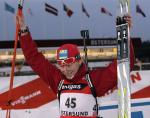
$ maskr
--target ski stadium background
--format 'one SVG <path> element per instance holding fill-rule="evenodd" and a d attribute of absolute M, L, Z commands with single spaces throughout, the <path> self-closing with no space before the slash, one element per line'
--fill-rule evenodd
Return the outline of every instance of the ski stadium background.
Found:
<path fill-rule="evenodd" d="M 13 106 L 11 112 L 11 118 L 59 118 L 59 107 L 58 101 L 52 90 L 48 86 L 45 87 L 45 83 L 39 79 L 39 78 L 32 70 L 28 65 L 25 60 L 21 50 L 19 41 L 17 50 L 15 72 L 13 90 L 12 96 L 14 97 Z M 149 118 L 150 108 L 150 45 L 150 37 L 145 41 L 142 36 L 137 35 L 130 38 L 132 39 L 135 53 L 135 63 L 134 70 L 130 73 L 131 85 L 131 108 L 131 114 L 132 118 Z M 8 25 L 2 28 L 5 29 L 4 36 L 1 35 L 0 44 L 0 118 L 5 118 L 6 116 L 7 103 L 8 99 L 8 94 L 10 79 L 11 66 L 11 62 L 13 55 L 13 46 L 14 44 L 13 37 L 14 32 L 12 28 L 8 28 L 16 26 L 12 25 L 14 21 L 11 21 Z M 88 51 L 88 60 L 90 69 L 103 68 L 108 65 L 111 61 L 117 57 L 116 39 L 115 35 L 111 37 L 109 36 L 95 36 L 96 38 L 90 35 L 90 38 L 86 40 Z M 28 4 L 25 9 L 28 11 L 28 16 L 26 13 L 28 23 L 31 28 L 31 34 L 33 31 L 33 40 L 35 40 L 38 46 L 39 51 L 43 53 L 46 58 L 54 64 L 56 64 L 55 57 L 56 49 L 61 45 L 65 43 L 73 43 L 78 45 L 81 52 L 82 57 L 84 58 L 84 52 L 83 39 L 74 37 L 70 38 L 66 38 L 65 35 L 61 38 L 43 38 L 36 36 L 35 30 L 33 30 L 35 26 L 32 27 L 33 22 L 29 22 L 31 17 L 36 17 L 35 13 L 36 9 L 31 7 L 28 2 Z M 115 87 L 114 89 L 109 91 L 104 97 L 98 98 L 99 105 L 99 113 L 102 118 L 117 118 L 117 103 L 118 105 L 117 96 L 117 91 Z M 12 16 L 16 13 L 12 11 L 7 11 L 9 9 L 5 9 L 6 15 L 2 17 L 5 24 L 9 18 L 13 19 Z M 102 18 L 105 17 L 108 19 L 111 17 L 110 13 L 107 11 L 104 16 L 101 15 Z M 9 0 L 7 2 L 10 6 L 15 7 L 15 3 Z M 54 5 L 52 6 L 57 6 L 58 2 L 50 1 L 48 3 Z M 68 22 L 68 16 L 62 20 L 66 20 L 63 25 L 65 26 L 65 23 Z M 70 6 L 72 6 L 71 1 L 70 3 L 66 0 L 65 3 Z M 86 30 L 92 31 L 92 29 L 86 27 L 82 27 Z M 45 30 L 38 28 L 38 34 L 40 30 L 46 34 Z M 52 19 L 56 19 L 56 16 L 51 15 Z M 103 7 L 109 8 L 105 3 Z M 1 6 L 5 1 L 0 1 Z M 82 24 L 89 26 L 88 23 L 84 23 Z M 66 31 L 70 30 L 67 25 Z M 83 2 L 85 6 L 89 4 Z M 71 32 L 71 34 L 76 34 L 76 32 Z M 105 27 L 103 31 L 108 30 Z M 80 30 L 78 30 L 78 34 L 80 34 Z M 115 16 L 114 18 L 110 20 L 115 20 Z M 137 5 L 140 2 L 136 2 Z M 1 10 L 4 6 L 0 8 Z M 81 17 L 86 17 L 85 15 Z M 88 7 L 85 8 L 88 10 Z M 51 21 L 52 23 L 55 21 Z M 103 23 L 102 21 L 99 23 Z M 59 27 L 55 28 L 59 29 Z M 58 31 L 62 32 L 62 30 Z M 31 8 L 33 9 L 27 9 Z M 133 9 L 130 10 L 133 11 Z M 2 32 L 0 28 L 1 33 Z M 12 34 L 9 33 L 12 32 Z"/>
<path fill-rule="evenodd" d="M 45 83 L 41 81 L 38 77 L 27 64 L 25 60 L 21 50 L 18 44 L 17 55 L 15 72 L 14 87 L 14 96 L 16 97 L 16 101 L 14 101 L 14 107 L 11 112 L 12 118 L 19 118 L 20 116 L 24 118 L 29 118 L 27 117 L 36 118 L 41 117 L 48 118 L 50 117 L 55 118 L 59 118 L 58 109 L 59 111 L 58 105 L 59 107 L 56 97 L 50 89 L 51 88 L 43 88 Z M 132 118 L 149 118 L 150 102 L 150 78 L 149 80 L 150 74 L 150 68 L 149 57 L 145 53 L 149 51 L 144 52 L 143 43 L 141 43 L 140 38 L 132 38 L 135 51 L 136 61 L 134 69 L 131 73 L 131 84 L 132 96 L 131 94 L 132 100 L 132 109 L 131 107 L 132 113 Z M 106 66 L 115 58 L 117 53 L 116 50 L 116 38 L 108 38 L 104 39 L 87 39 L 88 54 L 89 68 L 92 69 L 98 68 L 102 68 Z M 2 103 L 4 99 L 7 102 L 7 94 L 9 85 L 11 66 L 11 62 L 13 54 L 13 41 L 3 41 L 1 46 L 0 61 L 1 59 L 0 66 L 1 64 L 0 71 L 0 99 L 1 107 L 0 114 L 1 118 L 5 118 L 5 110 L 7 107 L 7 105 Z M 36 40 L 38 45 L 39 49 L 45 56 L 47 58 L 55 64 L 55 53 L 58 46 L 64 43 L 73 43 L 78 45 L 80 49 L 81 53 L 84 59 L 83 43 L 83 39 L 61 40 L 50 40 Z M 101 116 L 104 118 L 109 118 L 111 113 L 112 118 L 117 118 L 117 91 L 114 87 L 114 90 L 109 91 L 106 95 L 98 99 L 98 100 L 101 105 L 99 108 Z M 25 92 L 23 92 L 24 90 L 29 91 L 28 94 Z M 17 94 L 20 90 L 21 94 Z M 41 101 L 37 102 L 34 101 Z"/>

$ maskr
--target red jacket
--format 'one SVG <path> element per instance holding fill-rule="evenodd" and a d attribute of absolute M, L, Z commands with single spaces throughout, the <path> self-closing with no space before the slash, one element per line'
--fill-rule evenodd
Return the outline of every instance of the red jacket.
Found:
<path fill-rule="evenodd" d="M 58 85 L 61 79 L 66 79 L 65 77 L 56 66 L 50 63 L 42 54 L 38 52 L 37 47 L 30 34 L 23 36 L 20 37 L 20 44 L 27 62 L 36 73 L 48 84 L 55 93 L 57 93 Z M 117 84 L 117 64 L 115 59 L 108 67 L 102 69 L 98 69 L 90 71 L 91 78 L 94 86 L 96 90 L 97 96 L 103 96 L 106 92 L 107 94 L 108 90 L 113 89 Z M 76 74 L 72 80 L 66 80 L 69 81 L 74 81 L 76 82 L 81 80 L 79 79 L 86 75 L 86 71 L 87 72 L 85 64 L 82 64 L 82 65 L 79 70 Z M 133 48 L 131 45 L 130 51 L 131 55 L 130 60 L 130 67 L 133 68 L 134 62 L 134 55 Z"/>

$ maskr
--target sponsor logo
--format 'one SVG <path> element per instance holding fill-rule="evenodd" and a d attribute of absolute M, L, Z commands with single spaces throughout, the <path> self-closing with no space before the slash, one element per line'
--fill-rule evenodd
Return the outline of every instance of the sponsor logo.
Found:
<path fill-rule="evenodd" d="M 80 90 L 86 87 L 88 85 L 84 84 L 65 84 L 62 86 L 62 90 Z"/>
<path fill-rule="evenodd" d="M 40 90 L 36 91 L 26 96 L 21 96 L 20 98 L 10 104 L 13 106 L 14 106 L 18 104 L 25 104 L 27 100 L 31 99 L 41 94 L 42 94 Z"/>

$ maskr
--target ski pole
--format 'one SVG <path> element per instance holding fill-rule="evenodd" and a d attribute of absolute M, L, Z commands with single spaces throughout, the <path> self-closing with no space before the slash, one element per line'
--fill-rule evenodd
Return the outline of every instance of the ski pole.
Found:
<path fill-rule="evenodd" d="M 8 101 L 8 105 L 7 103 L 8 107 L 6 114 L 6 118 L 10 118 L 10 114 L 11 104 L 12 97 L 11 99 L 12 96 L 11 95 L 12 87 L 13 89 L 14 75 L 15 64 L 16 58 L 16 52 L 18 40 L 18 35 L 20 26 L 19 25 L 17 22 L 16 20 L 16 27 L 15 36 L 14 49 L 12 61 L 12 66 L 10 76 L 10 84 L 9 88 Z M 20 16 L 22 15 L 23 1 L 24 0 L 19 0 L 18 7 L 17 15 L 21 15 Z"/>

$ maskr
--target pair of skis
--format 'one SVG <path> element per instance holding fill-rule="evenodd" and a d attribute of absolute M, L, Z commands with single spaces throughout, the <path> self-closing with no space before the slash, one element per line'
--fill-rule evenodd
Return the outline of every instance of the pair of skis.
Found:
<path fill-rule="evenodd" d="M 118 85 L 118 118 L 131 118 L 131 103 L 130 96 L 131 92 L 130 83 L 130 37 L 129 26 L 126 20 L 125 19 L 125 15 L 128 14 L 129 14 L 129 1 L 127 0 L 119 0 L 120 12 L 120 14 L 117 18 L 116 22 L 117 40 L 117 67 Z"/>

